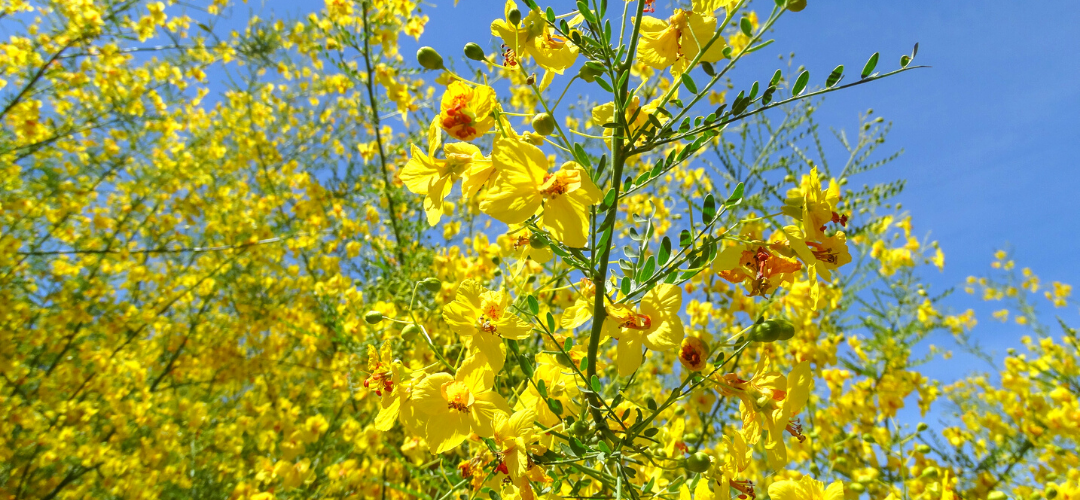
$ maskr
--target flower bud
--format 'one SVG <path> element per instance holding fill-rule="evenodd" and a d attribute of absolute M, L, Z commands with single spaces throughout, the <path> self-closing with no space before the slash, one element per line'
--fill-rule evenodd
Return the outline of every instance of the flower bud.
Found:
<path fill-rule="evenodd" d="M 921 443 L 915 446 L 915 451 L 921 454 L 926 454 L 931 452 L 932 450 L 930 446 L 926 444 L 921 444 Z"/>
<path fill-rule="evenodd" d="M 507 19 L 511 25 L 516 26 L 520 23 L 521 19 L 521 12 L 516 8 L 512 8 L 507 14 Z"/>
<path fill-rule="evenodd" d="M 1058 496 L 1058 489 L 1056 485 L 1050 483 L 1045 489 L 1043 493 L 1044 497 L 1048 499 L 1048 500 L 1052 500 Z"/>
<path fill-rule="evenodd" d="M 708 470 L 711 466 L 711 459 L 708 454 L 701 452 L 697 452 L 686 459 L 686 469 L 692 472 L 698 473 L 702 473 Z"/>
<path fill-rule="evenodd" d="M 420 282 L 423 287 L 427 290 L 431 292 L 437 292 L 441 290 L 442 284 L 440 280 L 436 278 L 432 277 L 428 277 Z"/>
<path fill-rule="evenodd" d="M 807 4 L 807 0 L 788 0 L 787 5 L 787 9 L 794 12 L 798 12 L 803 10 Z"/>
<path fill-rule="evenodd" d="M 477 61 L 483 61 L 487 58 L 483 50 L 478 44 L 473 42 L 470 42 L 465 45 L 464 49 L 464 53 L 467 58 Z"/>
<path fill-rule="evenodd" d="M 530 246 L 534 249 L 543 249 L 548 247 L 549 243 L 547 239 L 543 236 L 535 233 L 530 235 L 529 242 Z"/>
<path fill-rule="evenodd" d="M 536 133 L 545 136 L 549 135 L 555 130 L 555 119 L 548 113 L 544 112 L 535 115 L 532 119 L 532 125 Z"/>
<path fill-rule="evenodd" d="M 375 324 L 380 322 L 384 319 L 384 315 L 378 311 L 368 311 L 364 317 L 365 321 L 369 324 Z"/>
<path fill-rule="evenodd" d="M 927 478 L 931 479 L 936 478 L 940 475 L 940 471 L 935 467 L 926 467 L 922 472 L 920 477 Z"/>
<path fill-rule="evenodd" d="M 999 491 L 993 491 L 987 496 L 987 500 L 1006 500 L 1008 499 L 1007 495 L 1003 492 Z"/>
<path fill-rule="evenodd" d="M 921 432 L 925 431 L 930 427 L 924 422 L 919 422 L 916 428 L 917 432 Z"/>
<path fill-rule="evenodd" d="M 853 482 L 846 485 L 847 489 L 857 494 L 860 494 L 865 491 L 865 486 L 862 484 L 857 482 Z"/>
<path fill-rule="evenodd" d="M 587 82 L 591 82 L 595 81 L 595 78 L 603 73 L 603 69 L 598 69 L 587 64 L 582 66 L 579 70 L 579 77 Z"/>
<path fill-rule="evenodd" d="M 418 324 L 407 324 L 402 330 L 402 337 L 409 340 L 414 339 L 422 331 Z"/>
<path fill-rule="evenodd" d="M 417 51 L 417 62 L 424 68 L 430 70 L 435 70 L 444 69 L 444 64 L 441 55 L 432 47 L 424 46 Z"/>
<path fill-rule="evenodd" d="M 789 321 L 781 319 L 771 319 L 755 325 L 751 330 L 748 336 L 749 340 L 759 342 L 774 342 L 778 340 L 788 340 L 793 337 L 794 333 L 793 325 Z"/>

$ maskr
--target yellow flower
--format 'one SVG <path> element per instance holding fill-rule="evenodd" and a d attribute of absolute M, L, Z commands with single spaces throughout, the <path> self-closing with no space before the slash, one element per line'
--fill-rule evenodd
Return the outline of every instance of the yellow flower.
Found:
<path fill-rule="evenodd" d="M 481 85 L 474 88 L 461 81 L 453 81 L 448 87 L 441 100 L 441 107 L 439 115 L 436 119 L 440 127 L 453 137 L 462 141 L 470 141 L 492 129 L 495 124 L 495 119 L 491 114 L 499 108 L 494 89 L 490 87 Z"/>
<path fill-rule="evenodd" d="M 426 417 L 424 424 L 425 439 L 430 447 L 437 454 L 452 450 L 459 445 L 472 433 L 487 437 L 493 434 L 492 424 L 495 413 L 500 410 L 509 413 L 509 408 L 502 396 L 492 390 L 495 374 L 479 357 L 473 355 L 465 359 L 455 376 L 445 373 L 438 373 L 427 376 L 419 382 L 413 392 L 414 407 Z"/>
<path fill-rule="evenodd" d="M 649 123 L 648 117 L 656 115 L 661 99 L 655 99 L 642 106 L 640 97 L 635 95 L 626 107 L 625 114 L 631 136 L 635 134 Z M 591 121 L 593 125 L 599 126 L 614 122 L 615 106 L 613 101 L 594 108 L 591 113 Z M 613 134 L 613 128 L 604 127 L 604 135 L 609 136 Z M 668 118 L 660 114 L 657 119 L 662 123 L 668 122 Z M 637 140 L 640 145 L 646 138 L 642 137 Z M 678 98 L 677 91 L 673 94 L 673 98 Z"/>
<path fill-rule="evenodd" d="M 505 357 L 503 339 L 522 339 L 529 335 L 531 328 L 529 324 L 507 310 L 510 303 L 509 295 L 504 292 L 487 290 L 474 280 L 465 280 L 459 287 L 454 301 L 446 307 L 443 314 L 444 318 L 454 331 L 460 335 L 471 339 L 472 346 L 478 349 L 494 372 L 499 372 L 504 365 Z"/>
<path fill-rule="evenodd" d="M 643 346 L 656 351 L 665 351 L 678 346 L 684 335 L 684 328 L 678 313 L 682 304 L 682 291 L 677 285 L 661 284 L 646 293 L 639 305 L 639 313 L 627 306 L 619 304 L 610 304 L 606 307 L 608 315 L 604 324 L 605 334 L 618 339 L 617 362 L 620 376 L 626 377 L 634 373 L 643 362 Z"/>
<path fill-rule="evenodd" d="M 438 159 L 433 156 L 441 143 L 441 132 L 434 122 L 429 130 L 429 142 L 428 153 L 424 154 L 415 144 L 411 145 L 412 156 L 400 173 L 401 180 L 410 191 L 417 194 L 426 195 L 423 205 L 429 225 L 436 226 L 443 214 L 443 200 L 449 194 L 454 183 L 460 178 L 462 182 L 463 197 L 467 198 L 476 194 L 480 187 L 490 176 L 494 169 L 490 159 L 484 157 L 479 148 L 469 143 L 454 143 L 443 146 L 446 159 Z"/>
<path fill-rule="evenodd" d="M 480 209 L 485 213 L 507 224 L 522 224 L 543 206 L 543 213 L 540 222 L 555 239 L 571 247 L 584 247 L 587 243 L 587 237 L 589 230 L 588 207 L 600 201 L 602 195 L 585 170 L 578 164 L 571 162 L 564 163 L 558 171 L 548 175 L 548 162 L 543 152 L 535 146 L 516 140 L 503 138 L 495 141 L 493 160 L 497 172 L 495 181 L 490 190 L 491 195 L 481 202 Z"/>
<path fill-rule="evenodd" d="M 552 35 L 551 29 L 540 9 L 529 11 L 516 27 L 506 20 L 499 19 L 491 22 L 491 34 L 502 39 L 503 44 L 519 56 L 526 54 L 535 58 L 538 64 L 547 69 L 559 74 L 574 64 L 578 53 L 577 46 L 558 36 Z M 510 10 L 518 8 L 513 0 L 508 0 L 505 9 L 508 17 Z M 512 59 L 509 63 L 516 64 Z"/>
<path fill-rule="evenodd" d="M 832 221 L 846 227 L 847 217 L 836 212 L 840 199 L 839 184 L 834 180 L 830 180 L 828 188 L 823 192 L 816 166 L 809 174 L 802 177 L 798 188 L 794 188 L 788 191 L 783 212 L 801 222 L 807 240 L 823 240 L 826 224 Z"/>
<path fill-rule="evenodd" d="M 592 318 L 594 306 L 595 288 L 595 284 L 587 278 L 582 278 L 579 283 L 578 292 L 578 296 L 573 304 L 565 309 L 561 317 L 560 323 L 563 328 L 572 330 L 580 326 Z"/>
<path fill-rule="evenodd" d="M 638 49 L 638 54 L 642 61 L 653 68 L 660 69 L 671 67 L 673 73 L 681 74 L 689 63 L 700 51 L 699 43 L 704 44 L 715 34 L 717 18 L 710 14 L 676 9 L 667 22 L 650 16 L 643 16 L 641 23 L 641 38 Z M 725 44 L 722 38 L 718 38 L 701 57 L 700 61 L 715 62 L 723 58 L 723 51 Z"/>
<path fill-rule="evenodd" d="M 701 371 L 706 367 L 709 350 L 707 345 L 704 341 L 697 337 L 687 336 L 682 341 L 679 352 L 679 360 L 686 369 L 692 371 Z"/>
<path fill-rule="evenodd" d="M 785 258 L 777 253 L 772 246 L 761 244 L 739 244 L 723 250 L 714 262 L 714 269 L 718 270 L 721 278 L 733 283 L 743 283 L 749 296 L 763 296 L 773 292 L 783 283 L 792 283 L 795 278 L 794 274 L 803 268 L 799 262 Z"/>
<path fill-rule="evenodd" d="M 772 483 L 768 489 L 770 500 L 844 500 L 844 488 L 842 483 L 838 481 L 832 483 L 826 489 L 823 482 L 816 480 L 809 476 L 803 476 L 799 481 L 791 480 L 783 480 Z"/>
<path fill-rule="evenodd" d="M 494 415 L 493 424 L 494 433 L 493 438 L 503 463 L 496 467 L 496 471 L 500 471 L 511 477 L 515 483 L 524 476 L 531 465 L 528 458 L 528 445 L 536 440 L 533 422 L 536 418 L 536 413 L 530 409 L 515 411 L 512 416 L 499 412 Z"/>

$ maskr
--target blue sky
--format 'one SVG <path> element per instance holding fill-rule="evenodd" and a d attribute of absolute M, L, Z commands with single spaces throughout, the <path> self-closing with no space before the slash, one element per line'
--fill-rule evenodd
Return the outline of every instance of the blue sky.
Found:
<path fill-rule="evenodd" d="M 834 0 L 812 0 L 803 12 L 786 14 L 776 26 L 774 44 L 760 53 L 761 69 L 746 67 L 757 78 L 768 78 L 779 54 L 796 53 L 796 63 L 806 66 L 818 82 L 837 64 L 845 64 L 850 74 L 860 69 L 870 54 L 881 51 L 880 71 L 897 68 L 899 57 L 921 43 L 917 63 L 932 67 L 829 95 L 816 115 L 820 125 L 854 131 L 858 115 L 870 108 L 894 125 L 885 150 L 903 149 L 906 153 L 890 166 L 871 174 L 869 180 L 908 179 L 907 189 L 899 199 L 912 216 L 916 231 L 940 242 L 947 258 L 946 272 L 929 276 L 934 291 L 960 285 L 967 276 L 987 273 L 994 249 L 1011 248 L 1019 266 L 1031 267 L 1046 283 L 1056 280 L 1080 285 L 1080 267 L 1074 260 L 1080 227 L 1080 203 L 1073 200 L 1080 187 L 1080 170 L 1074 163 L 1070 146 L 1080 145 L 1080 83 L 1080 2 L 1057 0 L 1019 6 L 1016 2 L 994 1 L 975 2 Z M 467 40 L 486 46 L 491 42 L 488 25 L 502 11 L 499 1 L 462 0 L 456 8 L 446 0 L 427 13 L 432 17 L 420 44 L 437 45 L 446 56 L 454 55 Z M 1029 332 L 1019 326 L 998 324 L 988 316 L 995 308 L 960 293 L 953 295 L 946 303 L 957 310 L 975 308 L 979 315 L 978 340 L 1001 355 L 1006 347 L 1019 345 L 1019 337 Z M 957 372 L 955 363 L 927 367 L 928 375 L 950 380 L 968 370 L 986 368 L 961 356 L 965 369 Z M 1078 323 L 1077 305 L 1060 310 L 1042 309 L 1048 319 L 1057 313 L 1074 324 Z M 560 12 L 573 9 L 570 2 L 540 2 Z M 948 346 L 951 340 L 944 334 L 929 341 Z M 665 10 L 658 1 L 658 16 Z"/>

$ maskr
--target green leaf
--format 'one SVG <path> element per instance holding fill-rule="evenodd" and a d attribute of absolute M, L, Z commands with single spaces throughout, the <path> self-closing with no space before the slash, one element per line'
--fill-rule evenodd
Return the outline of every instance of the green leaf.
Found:
<path fill-rule="evenodd" d="M 717 211 L 716 201 L 711 193 L 705 197 L 702 208 L 702 218 L 705 223 L 710 223 L 716 217 Z"/>
<path fill-rule="evenodd" d="M 540 380 L 536 382 L 537 390 L 541 397 L 546 398 L 548 397 L 547 392 L 546 384 L 544 380 Z"/>
<path fill-rule="evenodd" d="M 588 362 L 588 358 L 586 357 L 582 357 L 581 361 L 579 363 L 579 369 L 582 373 L 583 372 L 587 371 Z"/>
<path fill-rule="evenodd" d="M 558 400 L 554 399 L 547 399 L 547 404 L 554 414 L 561 415 L 563 412 L 563 407 L 562 403 Z"/>
<path fill-rule="evenodd" d="M 531 314 L 535 316 L 539 314 L 539 305 L 535 296 L 529 295 L 527 298 L 528 307 Z"/>
<path fill-rule="evenodd" d="M 580 143 L 574 143 L 574 155 L 578 163 L 587 168 L 591 168 L 592 166 L 591 160 Z"/>
<path fill-rule="evenodd" d="M 567 352 L 568 352 L 573 348 L 574 342 L 573 337 L 569 336 L 565 339 L 563 346 L 563 350 Z"/>
<path fill-rule="evenodd" d="M 604 90 L 609 93 L 613 93 L 613 90 L 610 84 L 602 77 L 595 77 L 595 82 Z"/>
<path fill-rule="evenodd" d="M 782 73 L 780 69 L 776 70 L 774 74 L 770 80 L 769 86 L 774 88 L 778 84 L 782 77 Z"/>
<path fill-rule="evenodd" d="M 645 430 L 642 434 L 647 437 L 651 437 L 655 435 L 659 432 L 658 428 L 652 427 L 654 428 L 649 428 Z"/>
<path fill-rule="evenodd" d="M 631 290 L 632 286 L 631 279 L 625 277 L 621 282 L 620 287 L 620 291 L 624 296 L 629 294 Z"/>
<path fill-rule="evenodd" d="M 656 401 L 652 398 L 650 397 L 646 399 L 647 408 L 652 411 L 656 411 L 657 407 L 658 407 Z"/>
<path fill-rule="evenodd" d="M 706 74 L 711 77 L 715 76 L 715 70 L 711 63 L 705 61 L 701 61 L 700 64 Z"/>
<path fill-rule="evenodd" d="M 590 384 L 594 392 L 598 394 L 601 392 L 602 386 L 599 378 L 595 373 L 591 378 Z"/>
<path fill-rule="evenodd" d="M 740 22 L 740 28 L 744 35 L 750 38 L 753 34 L 753 27 L 752 23 L 749 18 L 743 17 Z"/>
<path fill-rule="evenodd" d="M 737 184 L 737 185 L 731 194 L 725 202 L 726 205 L 731 206 L 735 206 L 741 203 L 743 197 L 744 191 L 744 184 L 741 182 Z"/>
<path fill-rule="evenodd" d="M 667 263 L 671 255 L 672 244 L 669 238 L 666 235 L 661 242 L 660 248 L 657 255 L 657 261 L 661 266 Z"/>
<path fill-rule="evenodd" d="M 912 60 L 910 56 L 906 55 L 903 55 L 900 60 L 900 65 L 902 68 L 906 68 Z"/>
<path fill-rule="evenodd" d="M 749 101 L 753 101 L 756 97 L 759 91 L 759 82 L 755 81 L 751 89 L 748 99 Z"/>
<path fill-rule="evenodd" d="M 844 65 L 839 65 L 831 72 L 826 81 L 826 87 L 830 88 L 836 85 L 842 79 L 844 70 Z"/>
<path fill-rule="evenodd" d="M 861 78 L 865 79 L 871 75 L 876 67 L 879 57 L 879 53 L 874 53 L 869 59 L 865 65 L 861 73 Z"/>
<path fill-rule="evenodd" d="M 685 248 L 691 246 L 693 242 L 693 238 L 691 232 L 685 229 L 680 232 L 680 247 Z"/>
<path fill-rule="evenodd" d="M 589 451 L 579 439 L 575 437 L 571 437 L 569 442 L 571 450 L 575 455 L 580 456 L 585 455 Z"/>
<path fill-rule="evenodd" d="M 518 364 L 526 378 L 532 378 L 534 373 L 533 366 L 533 361 L 526 356 L 517 356 Z"/>
<path fill-rule="evenodd" d="M 809 82 L 810 75 L 808 71 L 804 70 L 799 76 L 796 81 L 792 89 L 793 96 L 798 96 L 802 94 L 806 87 Z"/>
<path fill-rule="evenodd" d="M 549 6 L 546 10 L 546 17 L 549 23 L 554 23 L 556 18 L 555 15 L 554 10 L 550 7 Z"/>
<path fill-rule="evenodd" d="M 731 59 L 733 51 L 732 47 L 728 46 L 726 46 L 722 51 L 723 56 L 727 59 Z"/>
<path fill-rule="evenodd" d="M 554 332 L 556 328 L 556 325 L 554 317 L 550 311 L 546 313 L 546 320 L 549 331 Z"/>
<path fill-rule="evenodd" d="M 698 92 L 697 87 L 695 83 L 689 75 L 688 73 L 683 73 L 681 76 L 681 80 L 683 84 L 690 92 L 695 94 Z"/>
<path fill-rule="evenodd" d="M 654 273 L 656 264 L 655 257 L 650 256 L 641 270 L 638 277 L 638 283 L 644 282 L 650 279 Z"/>
<path fill-rule="evenodd" d="M 605 441 L 601 440 L 597 445 L 600 450 L 606 454 L 610 454 L 612 451 L 610 447 Z"/>
<path fill-rule="evenodd" d="M 524 0 L 525 4 L 531 9 L 538 9 L 538 5 L 536 4 L 535 0 Z"/>

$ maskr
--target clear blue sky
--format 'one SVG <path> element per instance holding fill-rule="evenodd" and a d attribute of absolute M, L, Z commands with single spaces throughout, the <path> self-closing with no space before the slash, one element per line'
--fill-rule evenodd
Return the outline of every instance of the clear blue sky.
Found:
<path fill-rule="evenodd" d="M 869 108 L 894 124 L 886 150 L 905 149 L 904 156 L 872 175 L 874 180 L 908 179 L 907 189 L 899 199 L 912 216 L 917 231 L 939 241 L 948 258 L 945 272 L 928 277 L 936 291 L 961 284 L 967 276 L 987 273 L 993 250 L 1010 246 L 1019 265 L 1030 267 L 1047 282 L 1057 280 L 1077 285 L 1080 295 L 1080 267 L 1075 256 L 1080 239 L 1080 170 L 1072 150 L 1080 144 L 1080 23 L 1080 1 L 1056 0 L 1021 4 L 996 0 L 976 2 L 840 0 L 811 0 L 804 12 L 786 14 L 776 26 L 774 45 L 762 51 L 761 68 L 752 78 L 767 78 L 779 55 L 796 51 L 796 63 L 806 66 L 819 84 L 833 67 L 843 63 L 850 73 L 859 70 L 872 52 L 882 52 L 879 71 L 897 68 L 899 57 L 920 42 L 918 63 L 933 67 L 829 95 L 816 117 L 824 127 L 855 129 L 858 114 Z M 501 1 L 462 0 L 456 8 L 444 0 L 428 13 L 432 18 L 420 44 L 437 46 L 451 56 L 466 42 L 491 43 L 488 25 L 501 11 Z M 973 306 L 979 314 L 978 339 L 1001 354 L 1005 347 L 1018 346 L 1023 327 L 999 325 L 988 316 L 991 308 L 958 292 L 946 303 L 960 311 Z M 928 367 L 928 375 L 951 379 L 960 374 L 955 365 Z M 1056 312 L 1044 306 L 1043 313 L 1058 314 L 1078 324 L 1076 303 Z M 571 2 L 540 2 L 560 12 L 573 10 Z M 950 340 L 944 335 L 929 341 L 948 346 Z M 972 365 L 961 371 L 985 367 Z"/>

